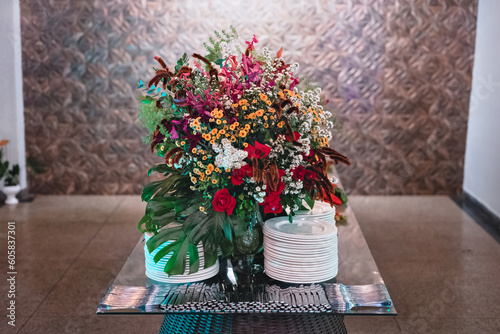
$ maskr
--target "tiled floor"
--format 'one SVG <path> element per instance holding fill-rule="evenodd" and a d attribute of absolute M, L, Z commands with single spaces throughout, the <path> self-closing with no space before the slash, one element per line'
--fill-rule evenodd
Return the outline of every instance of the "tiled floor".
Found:
<path fill-rule="evenodd" d="M 500 245 L 447 197 L 360 197 L 350 196 L 350 200 L 366 238 L 400 315 L 396 317 L 346 317 L 345 322 L 350 333 L 500 333 Z M 121 196 L 106 197 L 90 196 L 40 196 L 32 203 L 0 208 L 0 246 L 5 257 L 7 221 L 16 221 L 17 253 L 17 318 L 15 330 L 6 324 L 6 283 L 0 284 L 0 333 L 157 333 L 162 320 L 162 316 L 95 316 L 96 307 L 140 236 L 135 227 L 143 212 L 144 206 L 137 197 Z M 0 261 L 1 282 L 5 282 L 7 269 L 6 258 Z"/>

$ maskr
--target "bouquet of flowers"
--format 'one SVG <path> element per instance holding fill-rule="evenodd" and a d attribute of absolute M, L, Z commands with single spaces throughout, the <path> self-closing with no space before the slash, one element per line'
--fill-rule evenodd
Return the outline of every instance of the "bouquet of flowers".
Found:
<path fill-rule="evenodd" d="M 173 252 L 164 270 L 168 275 L 183 274 L 188 256 L 190 274 L 199 270 L 198 244 L 202 243 L 205 269 L 215 263 L 219 247 L 225 255 L 232 254 L 234 231 L 246 228 L 247 217 L 256 213 L 260 222 L 263 216 L 289 215 L 291 221 L 296 211 L 304 208 L 303 202 L 312 208 L 316 199 L 332 204 L 341 204 L 345 196 L 330 180 L 326 173 L 327 158 L 350 165 L 349 160 L 329 146 L 332 125 L 331 114 L 320 106 L 320 88 L 299 89 L 299 78 L 295 76 L 299 64 L 287 64 L 282 57 L 283 47 L 274 55 L 265 47 L 258 53 L 255 48 L 256 37 L 246 43 L 245 51 L 234 45 L 239 37 L 231 26 L 231 32 L 216 33 L 217 37 L 205 45 L 208 55 L 193 54 L 191 62 L 186 54 L 170 68 L 160 57 L 155 57 L 159 65 L 148 84 L 139 83 L 145 94 L 140 96 L 140 121 L 149 131 L 146 139 L 151 145 L 151 151 L 165 158 L 165 163 L 153 166 L 148 173 L 163 173 L 165 177 L 145 186 L 142 197 L 147 203 L 146 213 L 137 226 L 140 231 L 154 234 L 147 244 L 150 253 L 168 240 L 173 241 L 156 253 L 155 262 Z"/>

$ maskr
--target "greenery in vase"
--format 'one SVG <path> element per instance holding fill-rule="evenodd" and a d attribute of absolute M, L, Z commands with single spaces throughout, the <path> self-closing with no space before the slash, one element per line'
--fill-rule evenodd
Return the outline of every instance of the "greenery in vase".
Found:
<path fill-rule="evenodd" d="M 255 36 L 247 43 L 244 53 L 232 51 L 238 35 L 232 27 L 232 33 L 223 32 L 206 44 L 208 55 L 193 54 L 192 62 L 185 53 L 171 71 L 161 58 L 155 57 L 160 66 L 146 86 L 141 82 L 138 87 L 146 93 L 140 96 L 140 121 L 149 131 L 146 139 L 152 151 L 165 158 L 165 163 L 153 166 L 148 173 L 161 172 L 165 178 L 146 185 L 141 199 L 147 202 L 146 213 L 137 226 L 140 231 L 155 234 L 146 245 L 151 252 L 167 241 L 173 241 L 158 252 L 153 260 L 158 261 L 166 255 L 172 253 L 164 271 L 171 275 L 184 273 L 188 253 L 190 273 L 199 270 L 198 244 L 203 243 L 205 268 L 215 263 L 219 246 L 225 256 L 232 253 L 234 232 L 246 229 L 246 218 L 253 212 L 267 217 L 288 214 L 291 220 L 304 201 L 312 208 L 316 199 L 332 204 L 342 204 L 342 200 L 336 196 L 336 187 L 326 174 L 327 158 L 350 165 L 346 157 L 329 147 L 332 126 L 331 113 L 320 105 L 320 88 L 299 90 L 299 79 L 295 75 L 299 64 L 285 64 L 281 49 L 273 56 L 267 47 L 257 52 L 254 45 L 258 42 Z"/>
<path fill-rule="evenodd" d="M 5 178 L 5 186 L 14 186 L 19 184 L 19 179 L 20 169 L 18 164 L 15 164 L 10 170 L 9 169 Z"/>
<path fill-rule="evenodd" d="M 9 163 L 8 161 L 3 161 L 3 153 L 1 149 L 0 152 L 0 179 L 3 178 L 3 177 L 6 173 L 8 171 Z"/>

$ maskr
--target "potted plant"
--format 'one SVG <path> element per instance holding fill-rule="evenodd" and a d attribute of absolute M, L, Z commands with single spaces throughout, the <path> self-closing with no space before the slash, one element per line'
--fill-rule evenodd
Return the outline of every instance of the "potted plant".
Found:
<path fill-rule="evenodd" d="M 2 188 L 3 182 L 3 178 L 8 169 L 8 167 L 9 163 L 7 161 L 3 161 L 3 152 L 2 147 L 6 145 L 9 142 L 6 140 L 1 140 L 0 143 L 0 191 Z"/>
<path fill-rule="evenodd" d="M 18 164 L 16 164 L 8 171 L 4 181 L 5 186 L 2 191 L 7 195 L 7 199 L 6 199 L 5 203 L 11 205 L 19 203 L 18 198 L 17 200 L 16 195 L 20 192 L 21 188 L 19 184 L 19 179 L 20 169 Z M 4 162 L 6 163 L 8 169 L 8 162 Z"/>

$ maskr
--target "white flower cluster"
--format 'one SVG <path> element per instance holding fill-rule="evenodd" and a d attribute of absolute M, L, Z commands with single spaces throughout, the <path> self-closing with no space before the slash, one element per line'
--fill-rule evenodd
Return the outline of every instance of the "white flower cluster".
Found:
<path fill-rule="evenodd" d="M 283 194 L 287 194 L 298 195 L 300 194 L 303 188 L 303 181 L 297 180 L 295 180 L 292 176 L 291 172 L 288 173 L 282 177 L 282 181 L 286 184 Z"/>
<path fill-rule="evenodd" d="M 214 164 L 218 167 L 233 169 L 238 169 L 247 164 L 243 160 L 248 156 L 248 152 L 234 148 L 231 144 L 230 140 L 226 138 L 223 138 L 220 144 L 215 143 L 212 145 L 213 149 L 217 154 Z"/>
<path fill-rule="evenodd" d="M 266 190 L 266 184 L 261 187 L 257 186 L 257 185 L 253 179 L 251 180 L 254 181 L 249 183 L 244 186 L 244 191 L 249 195 L 254 197 L 257 202 L 260 203 L 264 202 L 264 199 L 266 195 L 265 188 Z M 257 187 L 252 189 L 252 184 Z"/>

